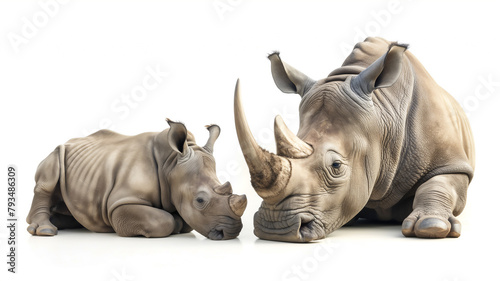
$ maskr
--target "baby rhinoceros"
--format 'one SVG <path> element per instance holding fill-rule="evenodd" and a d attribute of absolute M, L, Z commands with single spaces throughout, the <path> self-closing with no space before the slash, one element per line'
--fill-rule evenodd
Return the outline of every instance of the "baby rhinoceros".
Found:
<path fill-rule="evenodd" d="M 115 232 L 121 236 L 165 237 L 172 234 L 189 232 L 193 229 L 205 236 L 213 240 L 230 239 L 237 237 L 242 227 L 241 217 L 247 205 L 246 195 L 233 195 L 230 183 L 221 184 L 216 176 L 213 146 L 220 133 L 220 128 L 216 125 L 207 126 L 209 137 L 205 146 L 201 147 L 196 144 L 194 137 L 183 124 L 166 119 L 171 127 L 159 133 L 145 133 L 134 136 L 126 136 L 107 130 L 102 130 L 83 138 L 72 139 L 65 144 L 58 147 L 39 165 L 35 177 L 36 183 L 32 205 L 27 220 L 29 224 L 28 231 L 34 235 L 51 236 L 56 235 L 58 229 L 84 227 L 89 230 L 97 232 Z"/>

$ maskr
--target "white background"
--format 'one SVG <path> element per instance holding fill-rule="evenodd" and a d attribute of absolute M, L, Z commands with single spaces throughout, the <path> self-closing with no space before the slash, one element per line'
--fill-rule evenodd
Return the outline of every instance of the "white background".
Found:
<path fill-rule="evenodd" d="M 0 111 L 1 137 L 0 217 L 6 224 L 6 168 L 9 163 L 18 167 L 18 275 L 7 273 L 7 227 L 0 227 L 1 280 L 90 280 L 121 281 L 187 278 L 201 280 L 418 280 L 460 281 L 465 280 L 498 280 L 499 224 L 497 203 L 500 199 L 498 178 L 500 101 L 499 42 L 499 7 L 492 2 L 373 1 L 72 1 L 65 3 L 42 1 L 2 1 L 0 5 Z M 250 186 L 248 172 L 238 145 L 233 120 L 233 92 L 236 79 L 241 78 L 245 108 L 253 132 L 261 145 L 273 151 L 272 119 L 280 113 L 293 131 L 298 129 L 298 95 L 283 95 L 273 83 L 266 54 L 274 50 L 281 51 L 281 58 L 315 79 L 323 78 L 342 63 L 350 49 L 367 35 L 375 35 L 407 43 L 437 82 L 463 104 L 470 117 L 476 143 L 477 159 L 475 178 L 470 186 L 467 206 L 460 218 L 463 225 L 462 237 L 455 239 L 427 240 L 403 238 L 399 226 L 381 225 L 365 225 L 340 229 L 321 241 L 305 244 L 282 243 L 258 240 L 253 234 L 252 218 L 261 201 Z M 64 231 L 52 238 L 31 237 L 25 230 L 27 225 L 24 221 L 31 203 L 36 167 L 55 147 L 73 137 L 83 136 L 100 128 L 110 127 L 117 132 L 131 135 L 147 131 L 161 131 L 167 127 L 165 117 L 184 122 L 197 138 L 199 144 L 205 144 L 208 134 L 203 125 L 214 123 L 221 125 L 222 133 L 214 148 L 220 180 L 230 180 L 236 193 L 246 193 L 249 203 L 243 218 L 244 227 L 238 239 L 220 242 L 208 240 L 195 232 L 161 239 L 121 238 L 114 234 L 96 234 L 84 230 Z M 155 68 L 163 73 L 155 86 L 144 92 L 138 92 L 149 72 Z M 44 8 L 44 3 L 58 3 Z M 129 104 L 122 101 L 131 97 Z"/>

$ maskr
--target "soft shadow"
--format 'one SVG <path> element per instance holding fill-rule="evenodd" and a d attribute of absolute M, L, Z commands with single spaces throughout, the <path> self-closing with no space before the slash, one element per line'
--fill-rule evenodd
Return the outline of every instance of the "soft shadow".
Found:
<path fill-rule="evenodd" d="M 214 243 L 221 243 L 235 245 L 241 245 L 242 243 L 240 239 L 238 237 L 236 238 L 231 239 L 227 240 L 213 240 L 205 237 L 204 240 L 204 241 L 208 241 Z"/>
<path fill-rule="evenodd" d="M 355 222 L 351 224 L 343 226 L 343 227 L 350 228 L 362 228 L 366 227 L 383 226 L 400 226 L 401 222 L 393 220 L 389 221 L 372 220 L 362 218 L 364 219 L 359 219 Z"/>
<path fill-rule="evenodd" d="M 372 234 L 376 231 L 380 233 L 380 235 L 387 235 L 387 237 L 396 238 L 405 238 L 401 231 L 401 222 L 397 221 L 384 221 L 365 219 L 360 219 L 352 224 L 346 225 L 329 235 L 335 236 L 335 234 L 343 231 L 356 232 L 356 235 L 362 235 L 366 233 L 367 235 Z"/>
<path fill-rule="evenodd" d="M 322 239 L 320 240 L 315 240 L 307 242 L 294 242 L 284 241 L 268 240 L 257 238 L 254 242 L 255 245 L 278 245 L 276 244 L 289 245 L 291 244 L 296 245 L 309 245 L 313 244 L 320 243 Z"/>

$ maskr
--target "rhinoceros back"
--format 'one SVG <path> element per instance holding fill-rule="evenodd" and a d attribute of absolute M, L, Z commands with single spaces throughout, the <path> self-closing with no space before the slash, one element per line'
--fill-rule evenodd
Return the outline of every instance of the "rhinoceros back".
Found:
<path fill-rule="evenodd" d="M 61 174 L 61 192 L 65 203 L 72 215 L 87 229 L 98 232 L 112 232 L 109 217 L 112 211 L 117 207 L 123 204 L 135 204 L 158 205 L 159 192 L 156 165 L 152 151 L 152 144 L 155 133 L 147 133 L 135 136 L 124 136 L 108 130 L 101 130 L 87 137 L 72 139 L 64 145 Z"/>
<path fill-rule="evenodd" d="M 438 85 L 423 66 L 411 52 L 405 51 L 402 69 L 399 79 L 393 86 L 375 90 L 372 94 L 373 105 L 380 117 L 381 132 L 390 132 L 384 134 L 383 149 L 382 172 L 372 193 L 367 207 L 374 208 L 378 207 L 385 208 L 393 206 L 407 193 L 432 177 L 441 174 L 465 174 L 472 179 L 475 164 L 474 149 L 474 143 L 469 123 L 463 110 L 453 97 Z M 381 38 L 368 38 L 363 42 L 358 43 L 340 68 L 336 69 L 330 73 L 324 82 L 343 81 L 349 77 L 360 73 L 380 57 L 387 52 L 391 42 Z"/>

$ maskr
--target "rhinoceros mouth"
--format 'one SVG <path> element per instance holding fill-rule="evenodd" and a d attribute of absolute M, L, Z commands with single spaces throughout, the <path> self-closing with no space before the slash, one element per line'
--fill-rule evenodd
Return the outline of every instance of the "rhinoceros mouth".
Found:
<path fill-rule="evenodd" d="M 208 238 L 212 240 L 225 240 L 232 239 L 236 238 L 239 234 L 242 228 L 242 226 L 241 222 L 231 222 L 230 224 L 226 223 L 220 224 L 217 226 L 211 229 L 206 236 Z"/>
<path fill-rule="evenodd" d="M 305 212 L 287 216 L 283 214 L 276 214 L 272 217 L 279 220 L 273 220 L 261 210 L 254 215 L 254 234 L 261 239 L 278 241 L 293 242 L 308 242 L 314 240 L 325 238 L 326 233 L 322 225 L 318 219 L 310 213 Z"/>
<path fill-rule="evenodd" d="M 214 240 L 222 240 L 224 237 L 224 231 L 221 229 L 213 229 L 209 232 L 208 237 L 209 239 Z"/>

